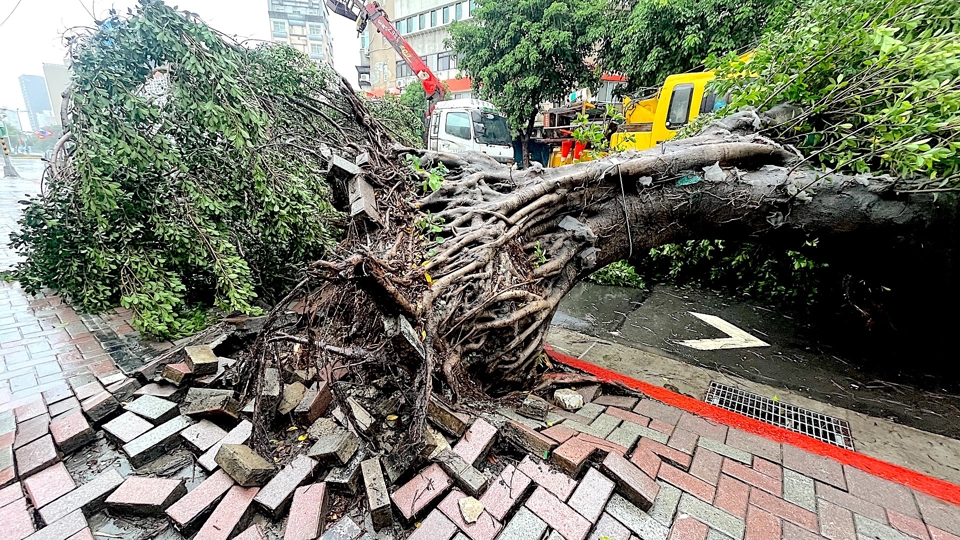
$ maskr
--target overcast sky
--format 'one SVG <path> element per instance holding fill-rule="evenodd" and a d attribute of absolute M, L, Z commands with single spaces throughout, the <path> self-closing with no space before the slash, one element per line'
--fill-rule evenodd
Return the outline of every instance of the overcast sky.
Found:
<path fill-rule="evenodd" d="M 121 13 L 126 13 L 127 8 L 137 6 L 137 0 L 23 0 L 10 18 L 0 29 L 0 107 L 25 108 L 17 78 L 22 74 L 43 75 L 42 63 L 62 63 L 66 52 L 61 43 L 61 35 L 66 28 L 93 24 L 89 11 L 104 19 L 111 6 Z M 165 0 L 167 4 L 199 14 L 210 25 L 220 31 L 246 38 L 269 39 L 269 20 L 267 12 L 267 0 Z M 354 23 L 336 15 L 331 15 L 331 29 L 333 34 L 335 67 L 350 81 L 356 85 L 360 43 L 356 36 Z M 7 17 L 18 0 L 0 0 L 0 21 Z"/>

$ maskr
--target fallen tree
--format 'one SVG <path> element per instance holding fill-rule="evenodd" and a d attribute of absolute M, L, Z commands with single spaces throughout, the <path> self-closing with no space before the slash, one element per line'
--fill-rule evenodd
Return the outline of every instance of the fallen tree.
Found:
<path fill-rule="evenodd" d="M 561 168 L 513 170 L 479 154 L 442 154 L 397 145 L 395 133 L 340 77 L 318 70 L 292 49 L 269 46 L 250 51 L 156 1 L 146 1 L 127 21 L 116 18 L 77 44 L 74 94 L 67 102 L 66 133 L 57 150 L 44 196 L 29 205 L 17 243 L 28 257 L 20 276 L 30 288 L 54 287 L 94 308 L 145 299 L 171 320 L 185 307 L 220 305 L 223 315 L 253 314 L 254 281 L 294 263 L 304 267 L 271 312 L 253 346 L 241 352 L 235 375 L 242 397 L 258 396 L 267 367 L 302 369 L 309 380 L 352 372 L 351 384 L 398 387 L 396 408 L 418 442 L 432 393 L 463 401 L 520 387 L 538 375 L 543 343 L 560 299 L 578 282 L 600 267 L 660 245 L 694 239 L 728 238 L 798 246 L 811 237 L 839 252 L 876 239 L 931 241 L 956 231 L 953 206 L 939 206 L 933 193 L 910 193 L 908 180 L 817 172 L 795 151 L 753 132 L 782 124 L 785 108 L 770 116 L 747 112 L 717 122 L 697 135 L 641 153 L 627 153 Z M 324 235 L 335 225 L 343 231 L 336 244 Z M 334 384 L 335 400 L 347 396 Z M 260 425 L 269 423 L 256 407 Z"/>
<path fill-rule="evenodd" d="M 386 365 L 402 368 L 413 382 L 407 400 L 414 410 L 413 431 L 420 434 L 429 395 L 438 387 L 455 400 L 516 388 L 535 377 L 550 322 L 560 300 L 575 284 L 602 266 L 659 245 L 700 238 L 743 238 L 797 246 L 810 237 L 837 246 L 866 237 L 891 237 L 928 231 L 937 219 L 952 220 L 952 211 L 941 217 L 931 195 L 895 195 L 892 179 L 823 174 L 799 165 L 800 156 L 748 131 L 758 115 L 747 112 L 715 124 L 698 136 L 668 143 L 647 152 L 618 154 L 596 161 L 553 169 L 513 170 L 479 154 L 445 154 L 394 146 L 394 156 L 416 155 L 417 179 L 377 186 L 376 202 L 381 220 L 357 219 L 331 258 L 313 263 L 288 299 L 303 298 L 299 320 L 279 317 L 289 306 L 281 303 L 246 366 L 248 381 L 258 381 L 257 371 L 291 355 L 278 353 L 277 344 L 295 344 L 301 358 L 319 367 Z M 363 178 L 383 178 L 387 173 L 371 166 L 362 171 Z"/>

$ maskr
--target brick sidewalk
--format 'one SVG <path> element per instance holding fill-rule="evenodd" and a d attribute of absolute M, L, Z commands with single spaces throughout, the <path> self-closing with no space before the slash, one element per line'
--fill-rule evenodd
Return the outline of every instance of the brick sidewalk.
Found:
<path fill-rule="evenodd" d="M 430 512 L 410 540 L 450 540 L 459 530 L 473 540 L 538 539 L 553 531 L 547 540 L 632 540 L 743 540 L 802 540 L 824 538 L 832 540 L 957 540 L 960 536 L 960 508 L 824 457 L 719 424 L 651 399 L 603 396 L 573 414 L 562 411 L 553 413 L 552 426 L 505 411 L 498 413 L 512 419 L 512 431 L 521 430 L 530 447 L 547 444 L 552 448 L 548 465 L 528 456 L 516 467 L 508 467 L 479 498 L 487 507 L 475 523 L 465 523 L 455 502 L 467 495 L 455 490 L 443 497 L 435 486 L 446 484 L 422 472 L 393 496 L 398 507 L 426 507 L 431 497 L 440 503 Z M 466 441 L 474 447 L 485 443 L 468 432 L 453 451 Z"/>
<path fill-rule="evenodd" d="M 53 292 L 35 297 L 29 295 L 16 283 L 0 283 L 0 412 L 12 409 L 44 391 L 64 386 L 69 378 L 81 375 L 109 376 L 120 371 L 130 372 L 143 363 L 145 357 L 168 346 L 164 344 L 139 344 L 138 335 L 129 324 L 129 312 L 122 309 L 97 316 L 78 314 Z M 16 230 L 22 207 L 18 202 L 40 192 L 40 180 L 27 178 L 0 178 L 0 271 L 11 270 L 21 259 L 9 245 L 10 234 Z M 40 164 L 21 162 L 17 166 L 25 176 L 39 176 Z"/>

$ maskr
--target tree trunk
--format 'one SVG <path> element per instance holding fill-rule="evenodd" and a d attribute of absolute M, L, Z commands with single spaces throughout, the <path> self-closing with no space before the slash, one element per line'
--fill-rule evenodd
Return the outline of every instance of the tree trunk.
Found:
<path fill-rule="evenodd" d="M 288 300 L 299 299 L 302 316 L 281 329 L 278 322 L 289 301 L 278 306 L 245 369 L 261 369 L 283 355 L 265 353 L 266 346 L 307 346 L 297 357 L 322 368 L 350 365 L 360 369 L 374 368 L 411 381 L 405 397 L 416 413 L 410 425 L 416 439 L 422 432 L 427 400 L 436 387 L 455 399 L 517 387 L 534 377 L 550 323 L 562 297 L 578 282 L 605 265 L 660 245 L 694 239 L 743 239 L 796 245 L 811 237 L 836 243 L 869 235 L 928 233 L 939 214 L 932 198 L 920 195 L 896 197 L 889 181 L 819 174 L 803 167 L 793 170 L 797 156 L 762 138 L 715 128 L 707 135 L 666 143 L 652 150 L 614 155 L 600 160 L 551 169 L 536 168 L 514 171 L 481 154 L 450 154 L 395 147 L 395 155 L 419 155 L 424 170 L 442 162 L 450 171 L 439 190 L 424 194 L 422 177 L 377 190 L 381 223 L 354 221 L 332 260 L 315 262 Z M 723 175 L 704 175 L 704 167 L 721 166 Z M 366 170 L 366 177 L 384 176 L 384 171 Z"/>
<path fill-rule="evenodd" d="M 522 153 L 522 165 L 523 169 L 528 169 L 531 164 L 529 142 L 532 136 L 532 132 L 537 114 L 536 110 L 530 117 L 521 137 Z"/>

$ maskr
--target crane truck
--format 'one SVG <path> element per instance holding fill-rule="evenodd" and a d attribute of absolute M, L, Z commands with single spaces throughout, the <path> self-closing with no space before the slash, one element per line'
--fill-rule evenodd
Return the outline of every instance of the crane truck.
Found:
<path fill-rule="evenodd" d="M 385 10 L 375 1 L 365 3 L 361 0 L 325 0 L 326 5 L 332 12 L 356 22 L 358 33 L 363 32 L 368 24 L 373 24 L 415 74 L 422 84 L 428 100 L 428 109 L 424 124 L 426 128 L 425 140 L 428 149 L 454 153 L 476 151 L 487 155 L 502 163 L 511 163 L 515 157 L 509 124 L 492 103 L 471 99 L 445 100 L 445 89 L 442 83 L 391 22 Z"/>

